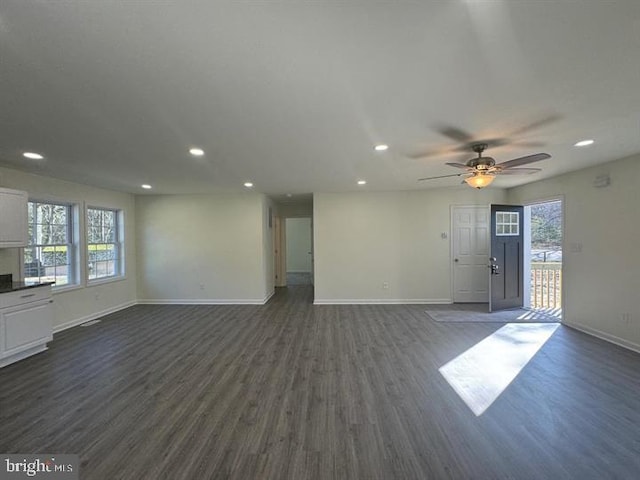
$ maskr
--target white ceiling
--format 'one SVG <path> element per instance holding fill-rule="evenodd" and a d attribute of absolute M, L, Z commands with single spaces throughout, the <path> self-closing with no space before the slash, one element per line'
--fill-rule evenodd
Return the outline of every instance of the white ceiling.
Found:
<path fill-rule="evenodd" d="M 503 139 L 511 142 L 487 151 L 499 162 L 538 152 L 548 152 L 553 158 L 534 165 L 544 172 L 524 177 L 509 176 L 496 179 L 495 186 L 513 186 L 640 152 L 640 1 L 443 0 L 426 2 L 262 1 L 235 2 L 139 0 L 85 1 L 3 0 L 0 6 L 0 165 L 140 194 L 140 183 L 152 183 L 151 193 L 241 191 L 246 180 L 254 182 L 255 190 L 273 195 L 344 191 L 421 189 L 459 184 L 459 177 L 418 183 L 417 178 L 458 172 L 443 164 L 448 161 L 465 161 L 474 155 L 455 151 L 464 131 L 472 140 Z M 22 151 L 41 152 L 47 159 L 39 161 L 23 159 Z M 579 149 L 572 145 L 583 138 L 595 138 L 595 146 Z M 197 159 L 187 153 L 191 146 L 203 147 L 207 156 Z M 375 143 L 388 143 L 391 149 L 384 153 L 373 152 Z M 367 179 L 366 187 L 356 186 L 357 179 Z"/>

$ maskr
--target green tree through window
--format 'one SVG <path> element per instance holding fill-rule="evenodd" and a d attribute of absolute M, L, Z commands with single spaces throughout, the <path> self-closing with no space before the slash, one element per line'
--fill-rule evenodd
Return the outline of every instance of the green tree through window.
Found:
<path fill-rule="evenodd" d="M 112 277 L 121 275 L 121 249 L 119 239 L 118 210 L 95 208 L 87 208 L 87 231 L 88 275 L 89 280 Z"/>
<path fill-rule="evenodd" d="M 64 204 L 30 201 L 28 205 L 28 228 L 29 233 L 28 244 L 24 250 L 23 261 L 25 281 L 54 281 L 56 287 L 76 283 L 75 272 L 75 264 L 76 254 L 73 239 L 73 226 L 72 205 Z"/>
<path fill-rule="evenodd" d="M 548 202 L 531 206 L 531 224 L 532 248 L 539 249 L 561 250 L 562 240 L 562 204 L 559 202 Z"/>

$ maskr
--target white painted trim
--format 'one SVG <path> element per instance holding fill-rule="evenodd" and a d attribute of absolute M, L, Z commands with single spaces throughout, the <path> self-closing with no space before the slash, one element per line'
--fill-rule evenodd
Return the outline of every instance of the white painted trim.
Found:
<path fill-rule="evenodd" d="M 531 308 L 531 226 L 531 205 L 523 205 L 523 271 L 523 308 Z"/>
<path fill-rule="evenodd" d="M 556 194 L 544 197 L 531 199 L 521 203 L 524 207 L 530 207 L 534 205 L 559 201 L 561 203 L 562 225 L 562 249 L 563 253 L 562 268 L 565 268 L 565 254 L 569 251 L 566 234 L 567 215 L 566 214 L 566 200 L 564 194 Z M 566 313 L 565 295 L 561 295 L 561 310 L 565 315 Z M 566 276 L 563 274 L 561 278 L 561 292 L 566 292 L 565 281 Z"/>
<path fill-rule="evenodd" d="M 67 284 L 67 285 L 56 287 L 52 284 L 52 294 L 55 295 L 62 294 L 73 291 L 78 290 L 85 288 L 83 285 L 79 284 Z"/>
<path fill-rule="evenodd" d="M 640 344 L 633 343 L 619 337 L 606 333 L 594 328 L 562 320 L 562 324 L 569 327 L 582 332 L 617 345 L 630 350 L 640 353 Z"/>
<path fill-rule="evenodd" d="M 449 298 L 445 299 L 314 299 L 314 305 L 340 305 L 369 304 L 451 304 L 453 303 L 452 299 Z"/>
<path fill-rule="evenodd" d="M 262 299 L 141 299 L 136 303 L 144 305 L 148 304 L 165 305 L 262 305 L 266 303 L 266 297 Z"/>
<path fill-rule="evenodd" d="M 90 288 L 111 283 L 128 280 L 127 279 L 126 275 L 118 275 L 116 276 L 102 277 L 95 279 L 87 279 L 85 288 Z"/>
<path fill-rule="evenodd" d="M 71 320 L 62 324 L 54 326 L 53 331 L 54 334 L 59 332 L 76 326 L 87 322 L 110 314 L 128 308 L 137 304 L 137 301 L 131 301 L 120 305 L 87 315 L 83 317 L 77 319 Z"/>
<path fill-rule="evenodd" d="M 168 299 L 170 300 L 161 299 L 157 300 L 153 299 L 145 299 L 136 301 L 132 301 L 76 319 L 72 320 L 56 326 L 52 329 L 54 334 L 76 326 L 102 317 L 130 307 L 138 304 L 183 305 L 189 304 L 214 305 L 263 305 L 267 303 L 275 293 L 275 289 L 269 293 L 262 299 L 217 299 L 213 300 L 209 299 L 202 300 L 180 299 Z"/>
<path fill-rule="evenodd" d="M 26 350 L 20 351 L 17 353 L 4 358 L 0 360 L 0 368 L 4 367 L 16 362 L 24 359 L 33 355 L 46 351 L 48 348 L 46 344 L 37 345 Z"/>
<path fill-rule="evenodd" d="M 262 304 L 266 304 L 275 294 L 275 287 L 271 292 L 267 294 L 263 300 Z"/>

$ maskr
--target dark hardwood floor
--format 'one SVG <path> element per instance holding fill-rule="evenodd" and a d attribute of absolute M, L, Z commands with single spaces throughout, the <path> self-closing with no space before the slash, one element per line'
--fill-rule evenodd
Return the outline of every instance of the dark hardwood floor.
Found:
<path fill-rule="evenodd" d="M 640 355 L 561 326 L 513 382 L 483 415 L 476 417 L 440 374 L 437 369 L 499 328 L 500 324 L 435 323 L 424 314 L 425 305 L 313 306 L 311 287 L 282 288 L 266 306 L 136 306 L 108 316 L 95 326 L 74 328 L 57 334 L 48 351 L 0 370 L 0 451 L 7 453 L 73 453 L 81 455 L 81 479 L 533 479 L 637 479 L 640 468 Z"/>

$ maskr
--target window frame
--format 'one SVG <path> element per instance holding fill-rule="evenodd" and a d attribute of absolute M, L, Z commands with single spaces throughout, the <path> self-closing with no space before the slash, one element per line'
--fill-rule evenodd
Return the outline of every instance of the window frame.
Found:
<path fill-rule="evenodd" d="M 67 243 L 49 243 L 47 244 L 31 243 L 34 238 L 34 234 L 28 236 L 28 245 L 21 249 L 20 256 L 20 270 L 21 278 L 26 280 L 27 276 L 26 261 L 27 250 L 34 249 L 41 249 L 49 246 L 54 247 L 66 247 L 67 251 L 67 264 L 62 264 L 67 266 L 67 281 L 64 285 L 57 282 L 52 285 L 52 291 L 56 292 L 73 289 L 81 287 L 81 277 L 79 269 L 80 262 L 79 233 L 79 215 L 78 217 L 79 206 L 75 202 L 50 198 L 41 198 L 36 197 L 28 199 L 28 204 L 33 204 L 34 212 L 34 217 L 32 222 L 27 219 L 28 227 L 36 229 L 37 221 L 37 211 L 38 205 L 51 205 L 66 208 L 66 237 Z M 46 276 L 38 275 L 38 282 L 44 282 L 49 281 Z M 59 265 L 54 265 L 54 269 L 58 266 Z M 37 261 L 41 261 L 39 257 Z"/>
<path fill-rule="evenodd" d="M 124 213 L 121 208 L 105 206 L 91 205 L 86 205 L 84 215 L 84 240 L 85 238 L 84 253 L 85 279 L 87 286 L 89 286 L 121 280 L 125 278 L 124 237 Z M 90 230 L 91 226 L 89 218 L 90 210 L 97 210 L 103 212 L 111 212 L 113 215 L 113 241 L 108 242 L 102 237 L 100 242 L 90 242 L 91 237 Z M 114 256 L 113 260 L 114 274 L 91 277 L 91 265 L 103 262 L 109 262 L 109 260 L 91 260 L 91 245 L 113 245 Z"/>
<path fill-rule="evenodd" d="M 496 229 L 495 236 L 520 236 L 520 217 L 519 212 L 505 211 L 495 211 L 496 218 L 495 222 Z"/>

